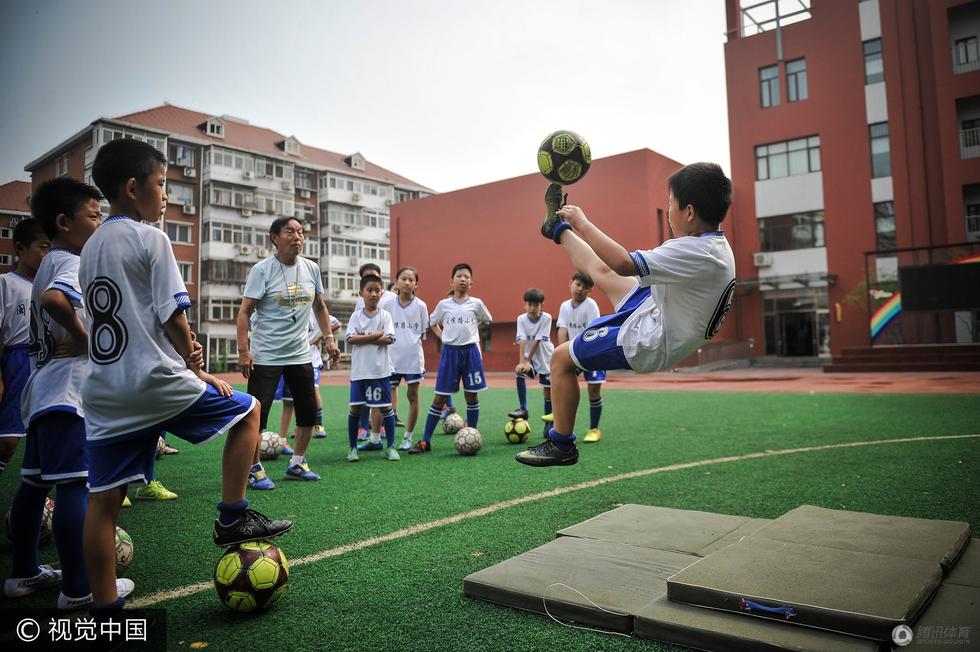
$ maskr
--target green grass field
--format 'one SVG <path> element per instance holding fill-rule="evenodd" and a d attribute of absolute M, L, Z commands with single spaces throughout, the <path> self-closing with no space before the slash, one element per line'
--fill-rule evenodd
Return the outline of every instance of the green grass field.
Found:
<path fill-rule="evenodd" d="M 246 618 L 223 608 L 212 588 L 152 605 L 168 611 L 168 649 L 189 649 L 192 642 L 207 642 L 209 650 L 273 649 L 388 650 L 661 650 L 669 646 L 565 628 L 544 617 L 463 598 L 463 576 L 550 541 L 557 530 L 628 502 L 772 518 L 801 504 L 926 518 L 961 520 L 980 527 L 980 437 L 823 450 L 704 465 L 619 481 L 530 502 L 293 567 L 284 597 L 267 612 Z M 346 463 L 346 387 L 323 388 L 328 438 L 314 441 L 307 458 L 324 479 L 318 483 L 280 482 L 286 460 L 266 463 L 277 490 L 249 495 L 253 506 L 271 516 L 293 518 L 295 529 L 278 541 L 290 561 L 503 501 L 631 471 L 757 452 L 863 441 L 980 432 L 980 400 L 973 395 L 782 394 L 606 391 L 602 443 L 582 447 L 578 466 L 535 470 L 513 462 L 518 447 L 505 442 L 502 429 L 515 398 L 512 390 L 489 390 L 481 396 L 484 448 L 476 458 L 458 457 L 449 436 L 436 435 L 432 453 L 388 463 L 380 453 L 364 453 L 359 464 Z M 219 553 L 209 535 L 218 497 L 221 442 L 197 448 L 174 440 L 181 452 L 158 463 L 157 478 L 181 496 L 177 502 L 139 503 L 122 513 L 120 523 L 135 541 L 136 556 L 127 574 L 136 582 L 135 600 L 209 580 Z M 0 505 L 8 506 L 18 483 L 10 470 L 0 481 Z M 56 591 L 17 601 L 17 606 L 53 606 Z M 540 392 L 530 392 L 533 419 L 540 415 Z M 53 545 L 42 549 L 42 561 L 53 560 Z M 9 549 L 3 548 L 3 573 L 9 573 Z M 432 389 L 422 389 L 423 415 Z M 587 401 L 578 418 L 587 425 Z M 269 424 L 279 424 L 276 407 Z"/>

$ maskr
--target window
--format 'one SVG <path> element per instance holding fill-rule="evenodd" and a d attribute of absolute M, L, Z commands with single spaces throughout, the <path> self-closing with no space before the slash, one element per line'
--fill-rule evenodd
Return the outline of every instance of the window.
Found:
<path fill-rule="evenodd" d="M 167 233 L 172 243 L 179 244 L 193 244 L 193 229 L 192 224 L 168 221 L 166 224 Z"/>
<path fill-rule="evenodd" d="M 209 299 L 207 314 L 210 320 L 214 321 L 229 322 L 236 322 L 241 302 L 233 299 Z"/>
<path fill-rule="evenodd" d="M 892 201 L 888 201 L 874 204 L 876 241 L 876 249 L 879 251 L 891 251 L 896 249 L 896 232 L 895 223 L 894 206 Z"/>
<path fill-rule="evenodd" d="M 217 119 L 212 119 L 207 121 L 206 130 L 207 135 L 223 138 L 224 136 L 224 126 L 223 122 Z"/>
<path fill-rule="evenodd" d="M 314 206 L 305 204 L 296 204 L 296 209 L 295 216 L 296 218 L 309 223 L 314 223 L 315 219 L 314 214 Z"/>
<path fill-rule="evenodd" d="M 354 241 L 339 239 L 332 239 L 330 242 L 330 253 L 334 255 L 356 258 L 360 256 L 359 242 Z"/>
<path fill-rule="evenodd" d="M 881 39 L 879 38 L 863 42 L 865 73 L 865 81 L 866 85 L 884 81 Z"/>
<path fill-rule="evenodd" d="M 182 262 L 178 261 L 177 263 L 181 277 L 185 285 L 193 284 L 193 263 L 189 262 Z"/>
<path fill-rule="evenodd" d="M 804 58 L 786 62 L 787 94 L 789 103 L 807 99 L 808 95 L 807 83 L 806 62 Z"/>
<path fill-rule="evenodd" d="M 4 265 L 11 266 L 13 265 L 13 259 L 11 255 L 7 254 L 0 254 L 0 265 Z"/>
<path fill-rule="evenodd" d="M 218 148 L 213 148 L 211 154 L 211 161 L 213 165 L 221 166 L 241 170 L 253 171 L 253 162 L 252 158 L 242 153 Z"/>
<path fill-rule="evenodd" d="M 820 149 L 820 141 L 818 135 L 756 147 L 757 179 L 762 180 L 804 174 L 821 170 Z"/>
<path fill-rule="evenodd" d="M 779 77 L 778 66 L 770 66 L 759 70 L 760 86 L 761 106 L 765 108 L 779 105 L 780 101 L 779 84 Z"/>
<path fill-rule="evenodd" d="M 872 178 L 878 178 L 891 176 L 889 131 L 887 122 L 869 125 L 871 151 L 872 173 Z"/>
<path fill-rule="evenodd" d="M 175 165 L 183 167 L 193 167 L 195 164 L 195 150 L 189 146 L 176 144 L 170 144 L 168 150 L 168 159 L 169 163 Z"/>
<path fill-rule="evenodd" d="M 976 36 L 972 36 L 965 38 L 956 40 L 954 47 L 954 64 L 957 71 L 961 70 L 972 70 L 974 65 L 980 60 L 980 51 L 978 51 L 978 40 Z"/>
<path fill-rule="evenodd" d="M 760 232 L 760 251 L 784 251 L 825 246 L 824 231 L 824 211 L 813 211 L 809 212 L 761 218 L 758 220 Z"/>
<path fill-rule="evenodd" d="M 12 233 L 13 232 L 12 228 L 7 228 L 3 227 L 5 228 L 0 228 L 0 238 L 5 239 L 12 239 Z"/>
<path fill-rule="evenodd" d="M 304 240 L 302 256 L 316 260 L 320 257 L 320 241 L 315 238 L 309 238 Z"/>
<path fill-rule="evenodd" d="M 167 191 L 168 203 L 172 203 L 182 205 L 194 205 L 194 187 L 191 185 L 167 181 Z"/>
<path fill-rule="evenodd" d="M 70 152 L 66 152 L 65 154 L 58 156 L 55 160 L 55 176 L 58 177 L 69 175 L 69 170 Z"/>
<path fill-rule="evenodd" d="M 220 242 L 232 244 L 261 244 L 263 241 L 262 233 L 256 234 L 253 227 L 240 224 L 234 224 L 218 222 L 207 222 L 203 228 L 203 242 Z"/>
<path fill-rule="evenodd" d="M 298 189 L 307 189 L 311 190 L 316 188 L 315 183 L 315 173 L 310 170 L 296 168 L 294 175 L 294 186 Z"/>
<path fill-rule="evenodd" d="M 965 206 L 966 212 L 966 219 L 967 225 L 966 230 L 971 233 L 975 233 L 980 232 L 980 204 L 969 204 Z"/>

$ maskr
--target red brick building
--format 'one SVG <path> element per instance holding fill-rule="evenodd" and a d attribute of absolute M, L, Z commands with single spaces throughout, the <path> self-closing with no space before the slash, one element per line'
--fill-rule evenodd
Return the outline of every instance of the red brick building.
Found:
<path fill-rule="evenodd" d="M 22 219 L 30 216 L 29 197 L 31 193 L 31 184 L 21 181 L 13 181 L 0 186 L 0 273 L 5 273 L 13 270 L 16 266 L 14 245 L 12 239 L 14 226 Z"/>

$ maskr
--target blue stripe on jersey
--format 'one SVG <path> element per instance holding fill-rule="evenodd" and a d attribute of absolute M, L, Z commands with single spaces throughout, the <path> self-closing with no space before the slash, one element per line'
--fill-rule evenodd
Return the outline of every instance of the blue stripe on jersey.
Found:
<path fill-rule="evenodd" d="M 131 219 L 129 216 L 121 214 L 117 214 L 109 217 L 102 222 L 102 224 L 110 223 L 110 222 L 127 220 Z"/>
<path fill-rule="evenodd" d="M 191 307 L 191 301 L 187 292 L 182 292 L 174 295 L 174 299 L 176 304 L 178 308 L 187 309 Z"/>
<path fill-rule="evenodd" d="M 77 302 L 82 302 L 82 296 L 74 288 L 67 284 L 56 280 L 52 285 L 52 289 L 56 289 L 62 292 L 71 299 Z"/>
<path fill-rule="evenodd" d="M 636 267 L 640 277 L 648 276 L 650 272 L 646 261 L 639 251 L 634 251 L 630 256 Z"/>

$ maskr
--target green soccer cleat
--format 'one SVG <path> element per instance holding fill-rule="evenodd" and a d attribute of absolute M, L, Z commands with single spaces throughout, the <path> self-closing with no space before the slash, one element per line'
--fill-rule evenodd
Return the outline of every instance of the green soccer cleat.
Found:
<path fill-rule="evenodd" d="M 400 460 L 400 456 L 394 446 L 386 448 L 385 455 L 386 460 L 391 461 L 396 461 Z"/>
<path fill-rule="evenodd" d="M 547 423 L 553 423 L 554 420 L 553 413 L 549 413 L 541 416 L 541 420 Z"/>
<path fill-rule="evenodd" d="M 178 498 L 177 494 L 167 489 L 157 480 L 153 480 L 146 485 L 137 489 L 135 497 L 139 500 L 146 500 L 161 501 L 174 500 Z"/>
<path fill-rule="evenodd" d="M 562 450 L 553 441 L 549 440 L 541 444 L 532 447 L 517 454 L 515 458 L 519 463 L 538 467 L 572 465 L 576 464 L 579 456 L 577 448 L 573 443 L 567 451 Z"/>
<path fill-rule="evenodd" d="M 596 443 L 602 440 L 602 431 L 598 428 L 590 428 L 584 438 L 584 442 L 589 443 Z"/>
<path fill-rule="evenodd" d="M 567 195 L 562 193 L 562 185 L 551 183 L 546 191 L 545 195 L 546 215 L 541 227 L 541 233 L 546 238 L 560 244 L 560 232 L 555 234 L 555 228 L 558 223 L 564 221 L 556 214 L 564 205 Z"/>
<path fill-rule="evenodd" d="M 355 447 L 350 449 L 346 458 L 348 462 L 356 462 L 360 460 L 358 453 L 358 449 Z"/>

